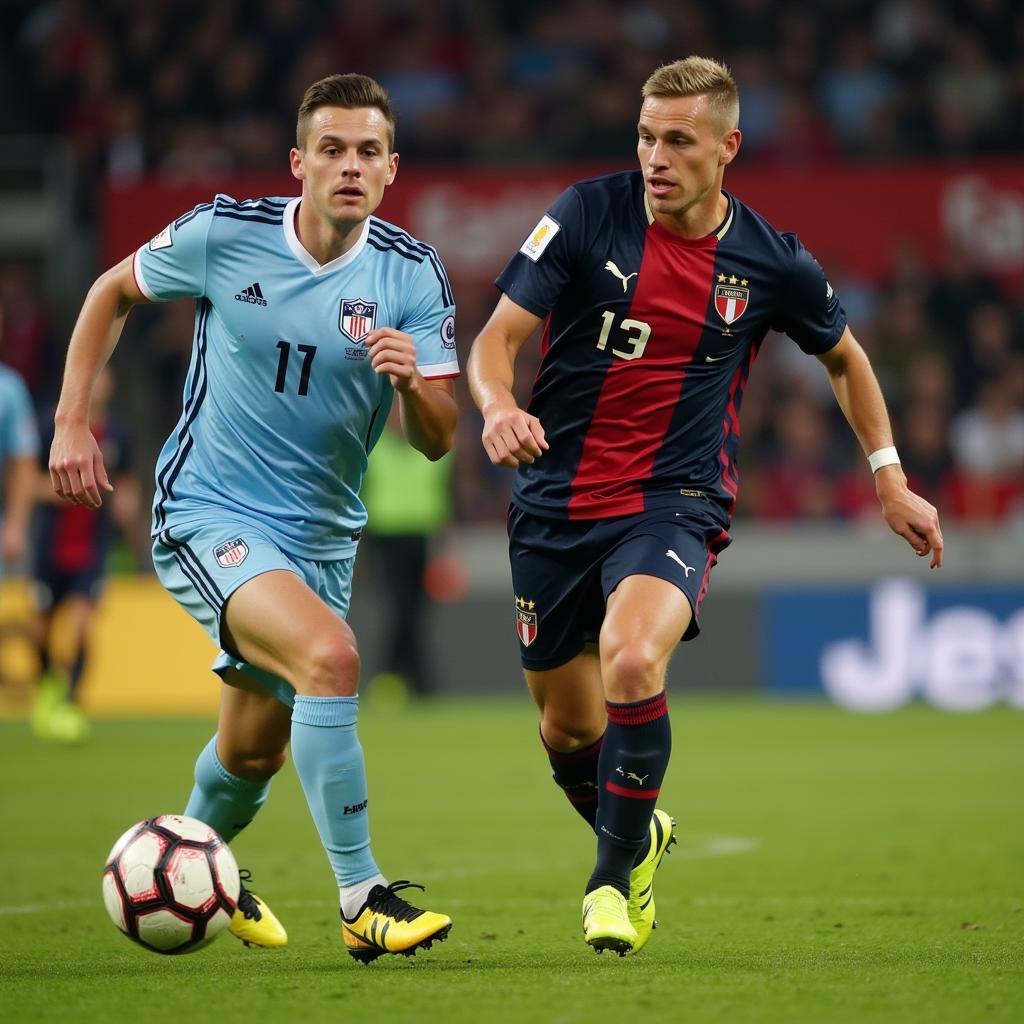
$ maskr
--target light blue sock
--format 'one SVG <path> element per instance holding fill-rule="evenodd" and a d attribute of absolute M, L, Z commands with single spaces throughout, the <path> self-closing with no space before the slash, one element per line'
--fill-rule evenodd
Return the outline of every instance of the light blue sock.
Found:
<path fill-rule="evenodd" d="M 238 777 L 227 770 L 216 755 L 216 733 L 199 755 L 195 768 L 195 784 L 184 812 L 186 816 L 193 817 L 209 825 L 229 843 L 248 825 L 267 798 L 272 779 L 251 780 Z"/>
<path fill-rule="evenodd" d="M 291 739 L 292 757 L 313 817 L 339 886 L 350 886 L 379 873 L 370 849 L 366 778 L 363 752 L 356 733 L 358 697 L 316 697 L 296 696 L 292 714 Z"/>

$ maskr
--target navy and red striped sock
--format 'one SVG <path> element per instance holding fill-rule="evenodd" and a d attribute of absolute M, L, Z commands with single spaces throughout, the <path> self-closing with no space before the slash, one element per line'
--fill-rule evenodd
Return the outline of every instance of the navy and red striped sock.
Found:
<path fill-rule="evenodd" d="M 628 897 L 630 871 L 647 842 L 650 823 L 669 760 L 671 749 L 671 732 L 665 691 L 656 696 L 636 702 L 621 704 L 606 702 L 608 724 L 598 763 L 599 792 L 596 825 L 598 840 L 597 862 L 586 892 L 610 884 Z"/>
<path fill-rule="evenodd" d="M 599 756 L 603 741 L 603 736 L 589 746 L 570 752 L 560 752 L 551 748 L 541 732 L 541 738 L 550 762 L 555 783 L 562 789 L 573 808 L 580 814 L 592 830 L 596 830 L 596 821 L 598 802 L 598 787 L 597 782 Z"/>

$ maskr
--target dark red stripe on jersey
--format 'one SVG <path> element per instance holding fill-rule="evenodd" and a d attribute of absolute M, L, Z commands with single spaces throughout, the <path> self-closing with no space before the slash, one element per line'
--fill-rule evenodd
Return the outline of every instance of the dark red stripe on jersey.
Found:
<path fill-rule="evenodd" d="M 723 427 L 723 440 L 719 455 L 722 466 L 720 481 L 723 488 L 732 498 L 729 508 L 730 518 L 734 513 L 738 491 L 738 471 L 728 445 L 730 437 L 735 437 L 737 445 L 740 436 L 739 409 L 746 383 L 759 346 L 750 346 L 743 361 L 737 368 L 730 383 L 729 396 Z"/>
<path fill-rule="evenodd" d="M 660 793 L 660 788 L 656 789 L 632 789 L 620 786 L 610 781 L 606 781 L 605 786 L 606 790 L 623 797 L 635 799 L 656 799 Z"/>
<path fill-rule="evenodd" d="M 627 704 L 619 704 L 606 701 L 606 709 L 609 723 L 620 725 L 642 725 L 650 723 L 667 714 L 667 695 L 664 691 L 648 699 Z"/>
<path fill-rule="evenodd" d="M 606 347 L 611 357 L 583 445 L 581 456 L 572 482 L 569 509 L 570 519 L 633 514 L 644 510 L 644 483 L 649 479 L 680 400 L 686 371 L 702 338 L 712 287 L 717 238 L 687 244 L 673 238 L 655 225 L 648 229 L 629 316 L 612 324 Z M 631 360 L 614 355 L 614 351 L 635 352 L 644 324 L 651 329 L 641 356 Z M 593 310 L 595 343 L 602 325 L 598 309 Z M 605 355 L 595 350 L 595 360 Z"/>

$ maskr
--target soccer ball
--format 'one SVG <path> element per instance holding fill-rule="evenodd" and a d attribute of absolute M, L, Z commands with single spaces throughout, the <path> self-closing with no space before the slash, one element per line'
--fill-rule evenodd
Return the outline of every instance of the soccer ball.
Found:
<path fill-rule="evenodd" d="M 196 819 L 178 815 L 164 815 L 139 822 L 124 833 L 113 846 L 103 872 L 102 887 L 105 906 L 114 924 L 128 937 L 149 950 L 164 954 L 190 953 L 211 941 L 230 924 L 239 897 L 240 883 L 236 860 L 224 840 L 211 828 Z"/>

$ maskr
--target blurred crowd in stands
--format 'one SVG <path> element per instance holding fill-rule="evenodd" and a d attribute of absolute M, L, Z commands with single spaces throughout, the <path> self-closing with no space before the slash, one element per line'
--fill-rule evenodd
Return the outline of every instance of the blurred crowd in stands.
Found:
<path fill-rule="evenodd" d="M 5 4 L 0 14 L 0 132 L 60 134 L 70 142 L 77 167 L 82 225 L 91 224 L 101 182 L 132 182 L 153 173 L 174 181 L 216 179 L 234 170 L 279 170 L 293 137 L 295 111 L 306 84 L 336 70 L 357 70 L 377 76 L 395 98 L 404 165 L 613 159 L 626 166 L 631 159 L 639 86 L 657 63 L 690 53 L 707 53 L 729 62 L 740 85 L 744 162 L 778 166 L 842 159 L 884 161 L 899 157 L 942 159 L 1024 154 L 1024 6 L 1014 0 L 640 0 L 631 4 L 612 0 L 376 0 L 205 2 L 194 0 L 39 0 Z M 907 241 L 892 255 L 890 272 L 876 281 L 846 275 L 836 254 L 818 254 L 883 382 L 905 468 L 915 485 L 951 519 L 1024 524 L 1024 301 L 953 251 L 939 270 Z M 783 337 L 767 340 L 743 402 L 740 513 L 768 520 L 857 518 L 877 514 L 871 476 L 833 401 L 824 370 Z M 139 467 L 177 419 L 183 380 L 191 341 L 191 311 L 178 303 L 132 314 L 133 339 L 117 357 L 121 408 L 141 433 Z M 38 402 L 52 400 L 65 341 L 31 274 L 11 263 L 0 267 L 0 359 L 20 369 Z M 501 520 L 507 499 L 509 475 L 486 464 L 479 447 L 479 422 L 463 387 L 464 410 L 454 483 L 457 520 Z M 459 347 L 465 352 L 493 297 L 466 302 Z M 519 376 L 527 392 L 532 375 L 525 359 Z"/>
<path fill-rule="evenodd" d="M 1021 152 L 1024 147 L 1024 6 L 1013 0 L 593 0 L 291 0 L 36 0 L 3 4 L 4 121 L 7 130 L 60 131 L 72 141 L 82 171 L 124 181 L 153 168 L 168 176 L 217 175 L 233 168 L 277 168 L 292 135 L 295 110 L 307 84 L 342 67 L 374 75 L 388 88 L 400 113 L 402 156 L 423 161 L 528 161 L 618 156 L 635 127 L 637 88 L 656 64 L 690 53 L 709 53 L 729 62 L 741 86 L 745 157 L 790 164 L 841 155 L 872 159 L 921 154 L 938 157 Z"/>

